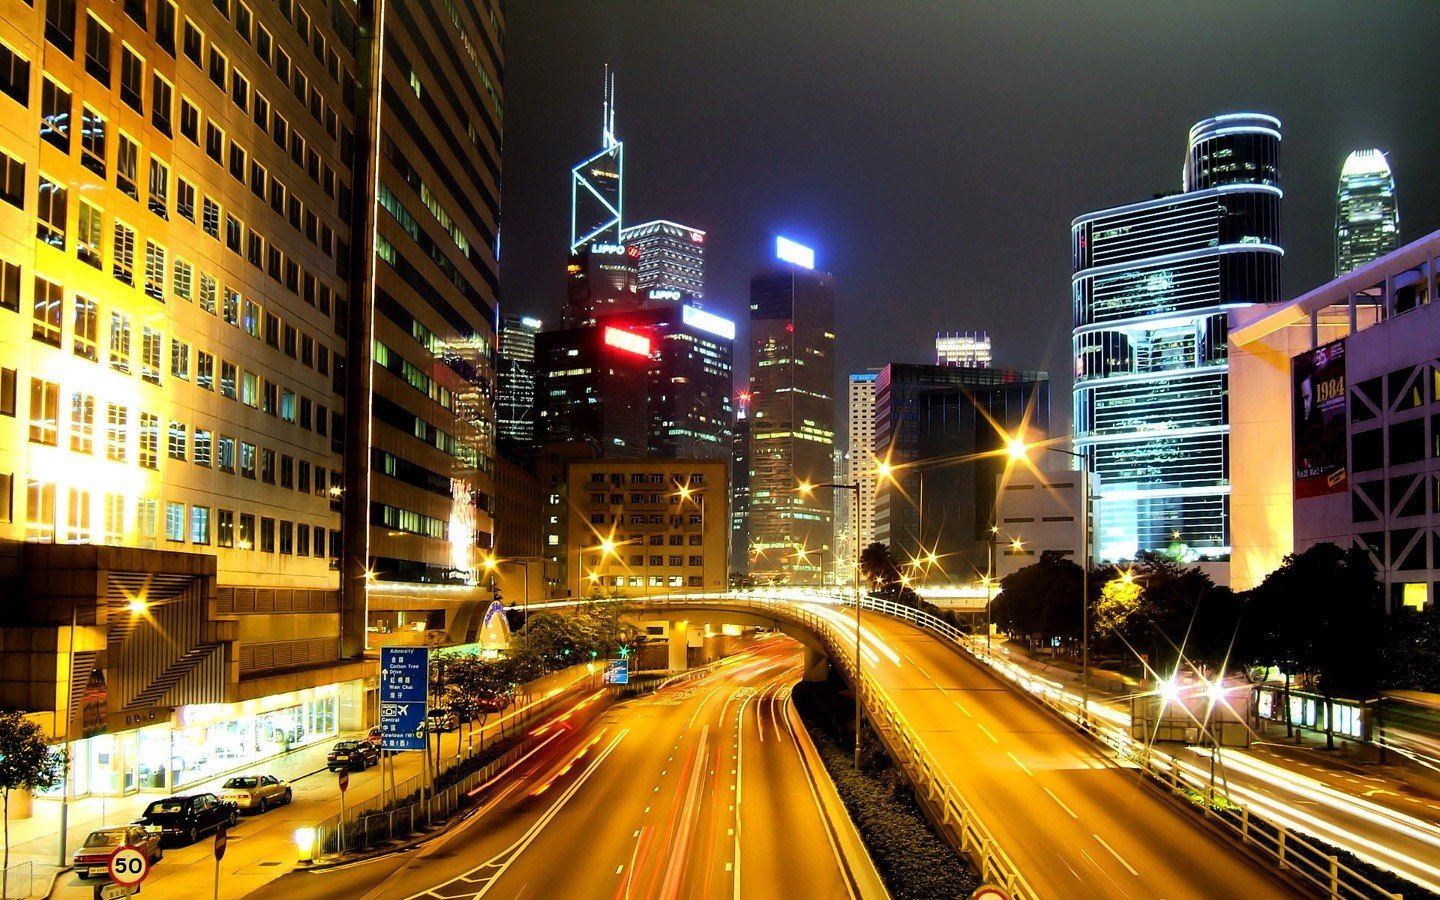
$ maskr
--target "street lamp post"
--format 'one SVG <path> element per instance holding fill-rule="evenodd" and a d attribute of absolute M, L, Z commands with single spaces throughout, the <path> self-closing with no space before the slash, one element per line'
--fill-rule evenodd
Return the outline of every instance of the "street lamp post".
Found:
<path fill-rule="evenodd" d="M 855 696 L 855 720 L 854 763 L 856 770 L 860 768 L 862 715 L 861 706 L 861 616 L 860 559 L 859 542 L 854 540 L 854 593 L 855 615 L 855 652 L 854 656 L 855 674 L 854 692 Z M 800 486 L 801 493 L 808 494 L 817 488 L 827 487 L 836 490 L 847 490 L 853 492 L 854 511 L 852 521 L 859 522 L 860 487 L 858 483 L 827 483 L 811 484 L 803 481 Z"/>
<path fill-rule="evenodd" d="M 1089 608 L 1088 585 L 1089 573 L 1092 566 L 1092 553 L 1090 537 L 1090 485 L 1091 463 L 1088 454 L 1042 444 L 1027 445 L 1017 436 L 1008 442 L 1008 451 L 1013 461 L 1027 457 L 1030 446 L 1075 458 L 1080 462 L 1081 480 L 1080 498 L 1081 538 L 1083 558 L 1082 575 L 1082 704 L 1081 719 L 1084 726 L 1089 728 Z"/>

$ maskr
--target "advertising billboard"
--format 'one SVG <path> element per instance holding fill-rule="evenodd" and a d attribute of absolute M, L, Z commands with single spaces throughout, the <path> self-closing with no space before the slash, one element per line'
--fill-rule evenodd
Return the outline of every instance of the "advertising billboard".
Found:
<path fill-rule="evenodd" d="M 1346 492 L 1347 488 L 1347 446 L 1345 348 L 1341 339 L 1308 351 L 1292 359 L 1292 400 L 1295 496 L 1296 500 Z"/>

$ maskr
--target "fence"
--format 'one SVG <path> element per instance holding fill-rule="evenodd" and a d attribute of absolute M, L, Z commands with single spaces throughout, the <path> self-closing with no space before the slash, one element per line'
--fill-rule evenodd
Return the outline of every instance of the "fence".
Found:
<path fill-rule="evenodd" d="M 1134 739 L 1128 730 L 1098 714 L 1095 702 L 1082 712 L 1080 700 L 987 651 L 985 644 L 926 611 L 871 597 L 862 602 L 863 608 L 908 621 L 936 634 L 1021 688 L 1023 693 L 1048 707 L 1125 761 L 1136 765 L 1158 785 L 1186 801 L 1191 808 L 1200 807 L 1204 815 L 1237 842 L 1331 898 L 1400 898 L 1338 860 L 1326 847 L 1293 830 L 1255 815 L 1243 804 L 1234 800 L 1207 771 Z"/>
<path fill-rule="evenodd" d="M 10 867 L 4 870 L 4 900 L 26 900 L 31 897 L 35 889 L 33 863 L 28 861 Z"/>
<path fill-rule="evenodd" d="M 482 767 L 465 775 L 449 786 L 429 794 L 430 779 L 424 775 L 417 775 L 397 783 L 393 790 L 347 806 L 343 824 L 339 815 L 329 817 L 316 824 L 314 851 L 317 858 L 339 852 L 341 847 L 352 852 L 408 836 L 454 813 L 471 791 L 491 780 L 540 743 L 543 738 L 526 733 L 518 744 Z M 558 690 L 512 713 L 515 728 L 520 729 L 565 698 L 565 690 Z M 442 765 L 447 759 L 452 762 L 437 774 L 437 781 L 486 752 L 485 748 L 476 748 L 473 744 L 455 756 L 442 759 Z M 572 684 L 599 678 L 597 674 L 578 677 Z M 428 794 L 421 800 L 422 788 Z"/>

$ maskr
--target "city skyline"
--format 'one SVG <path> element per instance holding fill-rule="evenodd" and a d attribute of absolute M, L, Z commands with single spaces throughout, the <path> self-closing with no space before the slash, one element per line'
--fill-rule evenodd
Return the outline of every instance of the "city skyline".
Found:
<path fill-rule="evenodd" d="M 1440 173 L 1425 164 L 1429 129 L 1440 108 L 1402 63 L 1407 53 L 1424 54 L 1418 35 L 1440 26 L 1440 8 L 1409 4 L 1366 13 L 1338 3 L 1301 14 L 1293 3 L 1199 19 L 1179 9 L 1145 9 L 1147 28 L 1160 39 L 1136 46 L 1128 39 L 1139 5 L 1081 11 L 1045 5 L 936 13 L 914 5 L 887 11 L 883 23 L 861 11 L 830 31 L 807 29 L 816 12 L 801 4 L 767 12 L 741 26 L 720 10 L 630 11 L 618 30 L 604 10 L 555 1 L 514 11 L 509 38 L 517 51 L 506 75 L 513 113 L 505 137 L 518 162 L 507 173 L 502 306 L 543 316 L 559 294 L 566 225 L 565 172 L 593 141 L 590 128 L 568 129 L 571 112 L 587 125 L 595 119 L 594 74 L 607 59 L 616 72 L 627 151 L 626 219 L 669 216 L 707 229 L 707 308 L 742 322 L 748 275 L 767 257 L 772 234 L 785 232 L 818 249 L 846 288 L 837 307 L 837 372 L 859 371 L 891 361 L 926 362 L 933 335 L 958 321 L 990 332 L 1000 350 L 994 364 L 1046 369 L 1065 392 L 1070 375 L 1067 248 L 1054 238 L 1075 215 L 1172 188 L 1178 158 L 1169 137 L 1207 115 L 1249 108 L 1286 122 L 1287 219 L 1284 297 L 1297 296 L 1331 275 L 1336 165 L 1355 146 L 1384 146 L 1405 178 L 1407 234 L 1423 234 L 1440 227 Z M 1343 46 L 1355 33 L 1394 32 L 1398 44 L 1363 70 L 1330 71 L 1324 54 L 1286 54 L 1282 65 L 1270 50 L 1270 34 L 1293 34 L 1298 46 Z M 895 39 L 865 51 L 874 56 L 863 77 L 839 73 L 844 89 L 821 89 L 810 66 L 881 30 Z M 1058 130 L 1077 137 L 1098 162 L 1076 177 L 1068 161 L 1048 152 Z M 776 99 L 755 121 L 768 138 L 758 155 L 736 98 L 757 92 Z M 718 46 L 751 48 L 764 63 L 739 73 L 699 37 L 714 35 Z M 689 85 L 712 78 L 727 87 L 682 118 L 654 113 L 688 107 Z M 997 79 L 1014 85 L 994 97 L 934 87 Z M 761 34 L 797 42 L 795 62 L 770 59 Z M 1116 78 L 1140 85 L 1121 116 L 1108 100 Z M 1217 51 L 1237 61 L 1205 80 L 1188 77 Z M 1100 67 L 1069 38 L 1078 31 L 1103 44 Z M 857 129 L 877 143 L 863 154 L 851 137 Z M 1027 198 L 1024 216 L 1012 212 L 1011 190 Z M 539 36 L 564 52 L 530 52 Z M 887 221 L 924 222 L 924 228 L 886 229 Z M 947 282 L 963 270 L 964 291 Z M 873 153 L 889 159 L 881 177 Z M 1391 90 L 1408 96 L 1404 104 L 1387 99 Z M 969 195 L 963 213 L 951 201 Z M 895 57 L 888 47 L 914 47 Z M 1057 429 L 1069 415 L 1057 408 Z M 1245 30 L 1220 23 L 1245 20 Z"/>

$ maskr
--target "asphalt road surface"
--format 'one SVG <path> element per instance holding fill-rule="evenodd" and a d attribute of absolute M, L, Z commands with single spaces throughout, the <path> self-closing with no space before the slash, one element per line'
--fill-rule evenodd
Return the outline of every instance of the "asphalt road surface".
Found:
<path fill-rule="evenodd" d="M 1048 898 L 1195 898 L 1261 898 L 1294 896 L 1291 890 L 1199 825 L 1192 816 L 1141 784 L 1138 771 L 1114 766 L 1082 737 L 960 655 L 914 626 L 875 614 L 864 622 L 862 664 L 886 691 L 1040 896 Z M 853 642 L 853 613 L 817 604 L 810 608 L 827 617 Z"/>
<path fill-rule="evenodd" d="M 603 694 L 540 736 L 547 741 L 481 800 L 476 813 L 443 837 L 417 850 L 320 872 L 294 871 L 264 890 L 264 900 L 444 898 L 664 898 L 787 897 L 823 900 L 852 896 L 832 842 L 823 811 L 800 759 L 788 713 L 788 688 L 799 676 L 802 656 L 796 643 L 776 638 L 728 660 L 714 674 L 613 706 Z"/>

